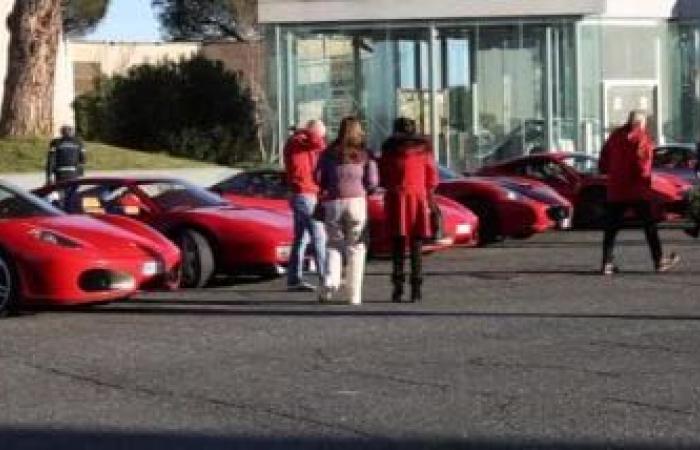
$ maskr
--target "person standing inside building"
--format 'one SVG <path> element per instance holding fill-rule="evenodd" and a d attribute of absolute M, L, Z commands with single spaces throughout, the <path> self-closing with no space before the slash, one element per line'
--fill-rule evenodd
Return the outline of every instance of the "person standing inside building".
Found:
<path fill-rule="evenodd" d="M 603 259 L 601 271 L 603 275 L 612 275 L 618 271 L 614 263 L 614 251 L 615 239 L 625 220 L 625 213 L 629 210 L 633 210 L 642 222 L 656 272 L 666 272 L 678 263 L 680 258 L 674 254 L 663 256 L 662 245 L 659 236 L 657 224 L 653 216 L 651 200 L 652 194 L 651 182 L 654 144 L 646 129 L 647 119 L 644 111 L 631 111 L 627 123 L 614 131 L 609 137 L 602 150 L 599 165 L 600 172 L 608 176 L 607 193 L 607 215 L 603 245 Z"/>
<path fill-rule="evenodd" d="M 411 271 L 410 279 L 411 291 L 411 301 L 416 302 L 422 299 L 421 287 L 423 282 L 422 265 L 422 242 L 431 237 L 430 204 L 434 191 L 438 183 L 438 175 L 433 153 L 433 149 L 428 139 L 417 134 L 415 121 L 405 118 L 398 118 L 394 124 L 394 134 L 383 143 L 379 165 L 381 186 L 385 188 L 385 208 L 390 235 L 393 241 L 392 256 L 393 263 L 392 278 L 393 287 L 392 302 L 402 302 L 405 279 L 404 265 L 406 249 L 410 251 Z"/>
<path fill-rule="evenodd" d="M 46 172 L 46 183 L 49 184 L 77 178 L 83 175 L 86 161 L 84 147 L 81 141 L 76 138 L 74 129 L 70 126 L 65 125 L 60 128 L 60 137 L 51 141 L 47 157 Z"/>
<path fill-rule="evenodd" d="M 314 291 L 316 287 L 303 281 L 303 270 L 306 248 L 310 240 L 313 247 L 317 270 L 321 273 L 325 263 L 326 240 L 324 227 L 323 223 L 314 219 L 313 214 L 318 201 L 319 187 L 315 181 L 314 174 L 319 157 L 325 146 L 326 127 L 321 120 L 313 120 L 308 122 L 305 128 L 297 130 L 287 141 L 283 153 L 286 175 L 286 180 L 292 192 L 290 204 L 293 213 L 294 229 L 294 240 L 289 263 L 287 284 L 289 290 Z"/>
<path fill-rule="evenodd" d="M 378 171 L 376 163 L 365 146 L 365 136 L 359 119 L 352 117 L 346 117 L 341 122 L 337 138 L 321 156 L 316 174 L 322 193 L 325 223 L 328 242 L 324 280 L 324 285 L 318 298 L 322 302 L 333 300 L 339 293 L 343 269 L 343 254 L 347 257 L 346 293 L 349 304 L 358 305 L 362 304 L 362 289 L 366 257 L 367 195 L 378 186 Z"/>

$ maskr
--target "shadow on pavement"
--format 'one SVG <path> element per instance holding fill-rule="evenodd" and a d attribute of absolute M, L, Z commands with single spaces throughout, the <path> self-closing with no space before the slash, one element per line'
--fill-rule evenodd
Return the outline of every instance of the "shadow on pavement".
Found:
<path fill-rule="evenodd" d="M 317 318 L 335 317 L 396 318 L 432 318 L 523 319 L 587 319 L 599 319 L 641 321 L 700 321 L 700 315 L 680 314 L 627 314 L 605 313 L 558 313 L 536 312 L 504 312 L 437 310 L 426 309 L 426 305 L 406 303 L 387 309 L 386 302 L 369 302 L 360 307 L 343 304 L 320 305 L 316 303 L 314 307 L 292 301 L 286 303 L 281 308 L 279 303 L 270 308 L 266 308 L 270 303 L 265 301 L 240 303 L 228 301 L 203 301 L 183 304 L 179 304 L 177 300 L 148 301 L 144 302 L 136 300 L 114 305 L 93 307 L 86 306 L 58 308 L 36 308 L 28 311 L 28 315 L 43 312 L 81 314 L 113 315 L 136 314 L 140 315 L 167 316 L 276 317 L 294 317 Z M 257 309 L 246 309 L 252 306 Z"/>
<path fill-rule="evenodd" d="M 436 438 L 398 439 L 368 438 L 314 438 L 298 437 L 270 438 L 251 436 L 218 436 L 183 433 L 141 433 L 110 431 L 90 431 L 30 428 L 2 428 L 0 432 L 0 442 L 3 450 L 81 450 L 85 449 L 116 450 L 247 450 L 255 449 L 270 450 L 415 450 L 455 450 L 468 449 L 491 450 L 537 449 L 548 450 L 589 450 L 620 449 L 661 450 L 698 448 L 700 442 L 691 443 L 655 441 L 641 442 L 550 441 L 533 439 L 497 439 L 477 438 L 455 439 Z"/>

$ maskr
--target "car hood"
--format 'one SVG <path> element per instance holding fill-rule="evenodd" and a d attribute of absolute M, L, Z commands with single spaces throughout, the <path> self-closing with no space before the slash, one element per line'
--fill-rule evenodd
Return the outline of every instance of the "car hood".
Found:
<path fill-rule="evenodd" d="M 151 241 L 128 230 L 88 216 L 78 215 L 67 215 L 63 216 L 30 218 L 22 220 L 22 225 L 29 234 L 32 230 L 52 232 L 80 244 L 82 249 L 93 250 L 104 256 L 131 256 L 135 254 L 158 254 L 158 246 Z"/>

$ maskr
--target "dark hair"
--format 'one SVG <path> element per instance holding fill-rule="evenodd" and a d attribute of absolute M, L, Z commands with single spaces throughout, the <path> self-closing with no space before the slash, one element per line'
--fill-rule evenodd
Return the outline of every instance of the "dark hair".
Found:
<path fill-rule="evenodd" d="M 394 121 L 393 128 L 394 132 L 397 133 L 412 135 L 416 133 L 417 128 L 415 120 L 405 117 L 399 117 Z"/>
<path fill-rule="evenodd" d="M 361 122 L 357 117 L 349 116 L 342 119 L 340 125 L 337 137 L 332 147 L 340 161 L 345 164 L 350 163 L 357 163 L 367 159 L 367 155 L 364 149 L 364 140 L 365 136 L 362 127 Z"/>

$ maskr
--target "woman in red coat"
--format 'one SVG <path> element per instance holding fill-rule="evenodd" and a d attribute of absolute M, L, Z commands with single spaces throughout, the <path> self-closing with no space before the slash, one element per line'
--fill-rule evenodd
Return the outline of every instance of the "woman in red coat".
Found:
<path fill-rule="evenodd" d="M 392 296 L 392 302 L 401 302 L 405 280 L 404 264 L 406 247 L 410 248 L 411 268 L 411 301 L 421 301 L 422 271 L 422 245 L 424 240 L 432 236 L 430 217 L 430 205 L 433 193 L 438 183 L 438 175 L 430 142 L 424 137 L 417 134 L 415 121 L 405 118 L 398 118 L 394 124 L 394 135 L 384 142 L 379 164 L 381 186 L 386 189 L 385 198 L 385 207 L 389 234 L 393 240 L 392 258 L 393 262 L 392 282 L 394 288 Z"/>

